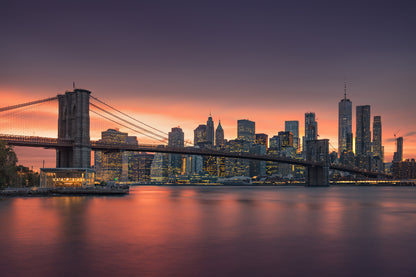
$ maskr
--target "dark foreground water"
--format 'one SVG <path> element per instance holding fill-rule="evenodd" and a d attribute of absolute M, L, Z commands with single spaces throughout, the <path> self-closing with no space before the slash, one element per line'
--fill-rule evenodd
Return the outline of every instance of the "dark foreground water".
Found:
<path fill-rule="evenodd" d="M 154 187 L 133 187 L 129 196 L 121 197 L 75 197 L 17 198 L 0 200 L 0 276 L 412 276 L 416 276 L 416 187 L 389 188 L 361 187 L 315 188 L 293 187 Z"/>

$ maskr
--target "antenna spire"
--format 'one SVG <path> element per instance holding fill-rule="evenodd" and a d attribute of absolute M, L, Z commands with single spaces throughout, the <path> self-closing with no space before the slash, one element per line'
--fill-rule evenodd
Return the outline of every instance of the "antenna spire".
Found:
<path fill-rule="evenodd" d="M 73 89 L 75 89 L 75 81 L 73 81 Z"/>
<path fill-rule="evenodd" d="M 344 100 L 347 100 L 347 95 L 346 97 L 347 93 L 347 89 L 346 82 L 344 79 Z"/>

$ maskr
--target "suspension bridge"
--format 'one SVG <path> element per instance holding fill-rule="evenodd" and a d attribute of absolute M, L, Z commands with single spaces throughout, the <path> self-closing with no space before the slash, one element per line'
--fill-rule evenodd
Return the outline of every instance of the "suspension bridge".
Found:
<path fill-rule="evenodd" d="M 11 145 L 17 146 L 38 147 L 56 149 L 56 168 L 91 168 L 91 151 L 133 151 L 180 154 L 221 157 L 277 162 L 305 166 L 308 170 L 307 182 L 310 186 L 328 184 L 328 170 L 331 169 L 359 174 L 369 177 L 389 177 L 390 175 L 384 173 L 367 171 L 362 169 L 349 167 L 341 165 L 330 164 L 328 157 L 328 140 L 318 140 L 311 143 L 311 152 L 307 160 L 303 160 L 273 155 L 263 155 L 250 153 L 234 152 L 205 148 L 185 147 L 173 147 L 167 145 L 167 133 L 132 117 L 118 109 L 93 96 L 90 91 L 82 89 L 74 89 L 63 94 L 48 98 L 0 108 L 0 114 L 44 103 L 58 101 L 58 138 L 13 134 L 0 134 L 0 139 Z M 90 112 L 98 116 L 143 136 L 158 142 L 158 145 L 146 144 L 111 143 L 90 139 Z"/>

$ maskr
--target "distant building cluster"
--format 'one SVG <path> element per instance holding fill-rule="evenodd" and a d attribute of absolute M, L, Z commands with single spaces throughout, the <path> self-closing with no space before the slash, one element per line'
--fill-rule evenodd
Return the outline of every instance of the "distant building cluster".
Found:
<path fill-rule="evenodd" d="M 300 180 L 306 175 L 304 167 L 281 163 L 220 157 L 160 153 L 152 154 L 136 152 L 111 152 L 95 151 L 95 167 L 97 180 L 104 181 L 108 180 L 141 182 L 180 183 L 204 183 L 238 176 L 257 179 Z M 218 150 L 233 153 L 249 153 L 263 155 L 275 155 L 302 160 L 312 156 L 311 147 L 315 147 L 319 136 L 318 129 L 318 123 L 314 112 L 306 112 L 305 117 L 305 132 L 301 141 L 299 131 L 299 121 L 293 120 L 285 121 L 285 129 L 270 137 L 263 133 L 256 133 L 256 122 L 246 119 L 237 120 L 237 130 L 236 139 L 226 140 L 220 120 L 216 128 L 211 114 L 205 123 L 198 125 L 194 130 L 193 146 L 185 146 L 184 131 L 178 127 L 172 128 L 168 135 L 168 146 L 177 147 L 189 147 Z M 364 105 L 356 106 L 356 117 L 355 140 L 352 129 L 352 102 L 347 98 L 346 87 L 344 85 L 344 96 L 339 103 L 338 123 L 338 151 L 327 154 L 328 158 L 331 163 L 364 169 L 369 171 L 384 172 L 391 169 L 385 170 L 384 155 L 384 148 L 382 144 L 382 125 L 381 116 L 374 116 L 372 123 L 373 136 L 371 136 L 371 105 Z M 397 147 L 391 168 L 392 173 L 399 178 L 415 178 L 415 161 L 403 161 L 403 138 L 399 137 L 396 142 Z M 124 143 L 137 145 L 137 138 L 114 129 L 109 129 L 102 133 L 101 141 L 107 143 Z M 342 177 L 339 172 L 332 172 L 332 177 Z"/>

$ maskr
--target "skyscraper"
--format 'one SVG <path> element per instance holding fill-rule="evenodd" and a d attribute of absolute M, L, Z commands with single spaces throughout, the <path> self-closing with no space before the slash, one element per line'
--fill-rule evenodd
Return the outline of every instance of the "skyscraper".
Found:
<path fill-rule="evenodd" d="M 211 114 L 210 114 L 207 121 L 206 128 L 206 141 L 212 145 L 210 146 L 214 146 L 214 123 L 212 119 Z"/>
<path fill-rule="evenodd" d="M 398 137 L 396 140 L 396 145 L 397 149 L 395 153 L 394 151 L 393 162 L 399 162 L 403 161 L 403 137 Z"/>
<path fill-rule="evenodd" d="M 285 121 L 285 131 L 287 132 L 291 132 L 293 135 L 293 146 L 298 152 L 299 144 L 299 121 Z"/>
<path fill-rule="evenodd" d="M 172 128 L 168 135 L 168 144 L 169 146 L 178 147 L 184 147 L 184 134 L 181 128 L 177 127 L 173 128 Z M 169 154 L 169 175 L 172 176 L 176 176 L 181 174 L 182 162 L 182 155 L 178 154 Z"/>
<path fill-rule="evenodd" d="M 317 138 L 317 134 L 318 130 L 317 127 L 317 123 L 315 120 L 315 113 L 311 112 L 309 113 L 305 113 L 305 135 L 303 141 L 303 151 L 306 153 L 307 142 L 312 140 L 316 140 Z"/>
<path fill-rule="evenodd" d="M 221 124 L 220 120 L 216 130 L 215 135 L 215 145 L 218 147 L 223 147 L 225 143 L 224 136 L 224 131 L 221 125 Z"/>
<path fill-rule="evenodd" d="M 96 179 L 100 181 L 117 180 L 115 181 L 121 180 L 125 181 L 129 180 L 133 180 L 133 175 L 137 174 L 129 170 L 130 169 L 134 170 L 135 165 L 132 164 L 134 160 L 134 153 L 126 151 L 122 152 L 115 152 L 95 151 L 94 157 L 95 161 Z M 137 137 L 129 137 L 128 134 L 115 129 L 109 129 L 102 132 L 100 142 L 119 144 L 122 143 L 126 143 L 134 145 L 137 145 Z"/>
<path fill-rule="evenodd" d="M 365 105 L 361 106 L 356 106 L 356 130 L 355 151 L 356 155 L 360 155 L 371 156 L 371 142 L 370 119 L 370 105 Z"/>
<path fill-rule="evenodd" d="M 373 125 L 373 156 L 375 156 L 381 158 L 381 160 L 383 160 L 383 156 L 382 137 L 382 128 L 381 117 L 379 116 L 374 116 Z"/>
<path fill-rule="evenodd" d="M 195 146 L 200 144 L 206 142 L 206 125 L 200 124 L 194 131 L 194 144 Z"/>
<path fill-rule="evenodd" d="M 243 120 L 238 120 L 237 125 L 237 136 L 238 140 L 242 140 L 247 141 L 251 143 L 254 143 L 255 141 L 255 122 L 245 119 L 241 119 Z"/>
<path fill-rule="evenodd" d="M 257 144 L 263 145 L 266 146 L 266 150 L 268 146 L 268 135 L 263 133 L 259 133 L 261 134 L 255 134 L 256 137 L 255 142 Z"/>
<path fill-rule="evenodd" d="M 353 137 L 352 130 L 352 102 L 347 98 L 346 89 L 346 85 L 344 82 L 344 97 L 339 103 L 339 115 L 338 138 L 338 155 L 340 156 L 344 151 L 351 152 L 352 150 L 352 141 Z"/>
<path fill-rule="evenodd" d="M 279 150 L 282 150 L 287 148 L 288 147 L 293 147 L 293 137 L 294 137 L 292 133 L 288 131 L 283 132 L 283 131 L 279 132 L 278 133 L 280 145 L 279 146 Z"/>

